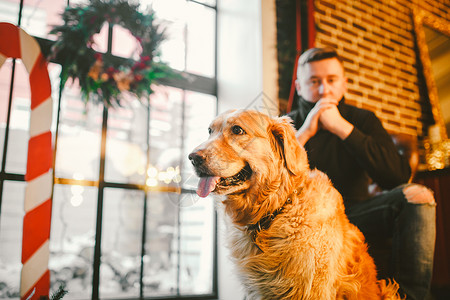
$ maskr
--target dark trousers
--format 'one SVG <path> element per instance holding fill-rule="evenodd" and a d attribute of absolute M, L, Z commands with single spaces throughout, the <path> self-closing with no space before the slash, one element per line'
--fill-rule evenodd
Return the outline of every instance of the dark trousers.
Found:
<path fill-rule="evenodd" d="M 358 227 L 364 235 L 369 246 L 369 252 L 374 258 L 379 274 L 379 278 L 394 278 L 400 286 L 400 292 L 406 295 L 408 299 L 423 300 L 428 298 L 432 275 L 435 240 L 435 204 L 414 204 L 407 201 L 402 191 L 405 185 L 383 193 L 365 201 L 356 203 L 346 203 L 346 213 L 350 221 Z"/>

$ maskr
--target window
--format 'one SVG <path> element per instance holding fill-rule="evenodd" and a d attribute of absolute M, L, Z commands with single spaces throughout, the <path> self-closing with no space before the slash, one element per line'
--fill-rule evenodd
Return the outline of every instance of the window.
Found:
<path fill-rule="evenodd" d="M 189 79 L 171 80 L 155 87 L 155 92 L 145 101 L 131 98 L 123 107 L 107 108 L 95 103 L 83 104 L 77 85 L 67 84 L 63 91 L 58 90 L 60 66 L 54 63 L 49 64 L 54 106 L 54 123 L 52 127 L 55 149 L 55 157 L 49 268 L 51 272 L 51 288 L 53 292 L 63 283 L 69 292 L 63 299 L 114 299 L 132 298 L 217 299 L 216 254 L 216 218 L 212 199 L 199 199 L 195 193 L 197 181 L 187 157 L 191 149 L 207 137 L 207 127 L 217 110 L 216 83 L 216 1 L 164 0 L 140 1 L 142 9 L 150 4 L 167 28 L 168 37 L 161 46 L 163 59 L 174 69 L 188 75 Z M 23 210 L 30 102 L 28 75 L 21 61 L 8 59 L 0 71 L 0 298 L 19 298 L 20 265 Z M 41 45 L 49 45 L 52 37 L 47 35 L 52 25 L 62 22 L 59 15 L 68 2 L 60 0 L 26 1 L 0 0 L 0 22 L 8 22 L 19 25 L 30 34 L 39 38 Z M 123 28 L 115 26 L 112 37 L 112 55 L 130 57 L 132 38 Z M 106 50 L 107 34 L 101 32 L 96 38 L 100 52 Z"/>

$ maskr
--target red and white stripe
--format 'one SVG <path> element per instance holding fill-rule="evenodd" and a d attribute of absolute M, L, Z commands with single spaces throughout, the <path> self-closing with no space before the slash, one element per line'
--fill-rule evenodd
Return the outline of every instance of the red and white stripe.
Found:
<path fill-rule="evenodd" d="M 52 138 L 50 129 L 52 120 L 52 109 L 51 86 L 47 68 L 47 63 L 41 52 L 38 42 L 23 30 L 10 23 L 0 23 L 0 67 L 8 57 L 21 59 L 29 74 L 31 94 L 30 135 L 28 146 L 27 168 L 25 178 L 27 184 L 25 193 L 22 247 L 22 267 L 20 291 L 21 299 L 37 299 L 41 296 L 48 296 L 50 285 L 50 273 L 48 269 L 50 227 L 51 223 L 52 165 Z"/>

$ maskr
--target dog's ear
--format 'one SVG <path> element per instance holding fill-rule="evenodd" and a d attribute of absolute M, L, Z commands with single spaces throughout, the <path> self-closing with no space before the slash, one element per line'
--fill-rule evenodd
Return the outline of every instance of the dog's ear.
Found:
<path fill-rule="evenodd" d="M 295 130 L 292 124 L 292 120 L 286 116 L 282 116 L 284 117 L 275 118 L 271 127 L 271 133 L 273 136 L 275 150 L 276 150 L 284 161 L 286 167 L 292 174 L 299 175 L 307 170 L 309 167 L 306 153 L 304 149 L 299 143 L 296 138 L 295 134 Z"/>

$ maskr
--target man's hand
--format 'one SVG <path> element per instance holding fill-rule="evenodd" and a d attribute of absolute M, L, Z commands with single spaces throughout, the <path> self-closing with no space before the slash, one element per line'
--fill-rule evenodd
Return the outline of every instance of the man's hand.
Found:
<path fill-rule="evenodd" d="M 323 129 L 327 130 L 336 135 L 343 140 L 349 136 L 352 131 L 354 126 L 342 117 L 336 105 L 334 105 L 321 112 L 319 117 L 319 121 L 323 128 Z"/>
<path fill-rule="evenodd" d="M 350 134 L 353 129 L 353 125 L 343 118 L 340 114 L 337 108 L 339 101 L 327 98 L 321 98 L 309 113 L 302 126 L 297 132 L 296 136 L 301 145 L 305 145 L 308 140 L 316 134 L 321 125 L 323 129 L 327 130 L 343 139 L 344 139 Z"/>
<path fill-rule="evenodd" d="M 319 120 L 322 113 L 328 109 L 333 108 L 331 107 L 336 107 L 339 101 L 334 100 L 326 98 L 322 98 L 317 102 L 313 108 L 308 114 L 303 124 L 296 134 L 297 138 L 301 145 L 305 145 L 308 140 L 316 134 L 318 130 L 320 125 Z"/>

